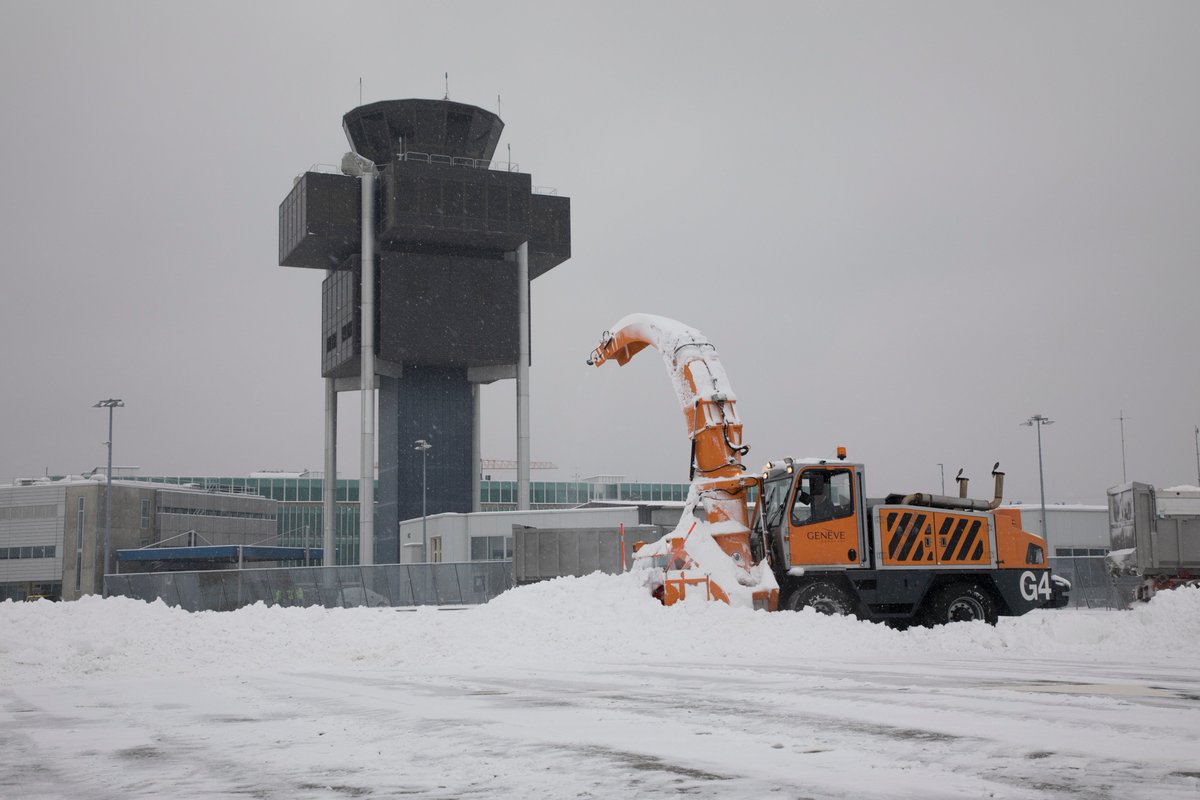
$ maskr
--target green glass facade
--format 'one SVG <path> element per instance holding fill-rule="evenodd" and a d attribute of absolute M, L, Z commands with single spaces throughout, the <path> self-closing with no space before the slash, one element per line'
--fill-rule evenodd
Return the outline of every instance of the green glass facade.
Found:
<path fill-rule="evenodd" d="M 595 500 L 657 502 L 681 502 L 686 499 L 689 485 L 669 483 L 635 483 L 627 482 L 598 484 L 582 482 L 535 482 L 531 483 L 531 507 L 535 509 L 544 508 L 569 508 Z M 480 493 L 481 511 L 512 510 L 516 508 L 516 481 L 498 480 L 481 480 Z"/>
<path fill-rule="evenodd" d="M 191 486 L 208 490 L 261 495 L 278 501 L 277 542 L 280 546 L 321 546 L 323 539 L 322 478 L 288 474 L 277 476 L 230 477 L 212 476 L 120 476 L 120 480 L 129 480 Z M 533 481 L 531 485 L 531 509 L 571 508 L 592 501 L 660 502 L 683 502 L 687 496 L 689 484 L 624 482 L 606 483 Z M 355 565 L 359 563 L 358 532 L 359 522 L 358 479 L 338 479 L 337 486 L 336 529 L 335 533 L 336 565 Z M 482 511 L 510 511 L 516 509 L 517 482 L 513 480 L 482 480 L 480 484 L 480 507 Z"/>

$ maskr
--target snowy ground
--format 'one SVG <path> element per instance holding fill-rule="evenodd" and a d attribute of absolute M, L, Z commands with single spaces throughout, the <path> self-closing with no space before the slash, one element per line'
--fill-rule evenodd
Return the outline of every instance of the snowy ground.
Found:
<path fill-rule="evenodd" d="M 254 607 L 231 613 L 189 613 L 123 599 L 0 605 L 0 798 L 249 797 L 253 798 L 458 797 L 546 798 L 691 796 L 730 798 L 1200 798 L 1200 589 L 1163 593 L 1150 605 L 1129 612 L 1043 611 L 991 627 L 975 623 L 900 632 L 858 621 L 803 614 L 753 612 L 712 604 L 659 607 L 628 577 L 595 576 L 516 589 L 483 607 L 466 610 L 333 610 Z"/>

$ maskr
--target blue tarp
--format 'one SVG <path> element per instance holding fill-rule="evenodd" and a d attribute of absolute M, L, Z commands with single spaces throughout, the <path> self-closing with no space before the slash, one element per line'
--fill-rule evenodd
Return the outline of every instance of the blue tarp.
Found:
<path fill-rule="evenodd" d="M 239 559 L 239 549 L 243 561 L 303 561 L 307 558 L 311 562 L 323 562 L 323 548 L 259 546 L 219 545 L 221 546 L 162 547 L 117 550 L 117 560 L 129 562 L 146 561 L 224 561 L 236 563 Z"/>

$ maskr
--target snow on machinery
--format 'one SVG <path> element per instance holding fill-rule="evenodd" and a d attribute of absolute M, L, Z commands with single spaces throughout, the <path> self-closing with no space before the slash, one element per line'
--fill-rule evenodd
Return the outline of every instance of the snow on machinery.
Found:
<path fill-rule="evenodd" d="M 587 364 L 597 366 L 614 357 L 621 366 L 647 346 L 654 346 L 662 355 L 685 417 L 691 440 L 690 494 L 677 530 L 635 552 L 635 565 L 652 565 L 665 573 L 655 592 L 668 605 L 686 597 L 688 590 L 735 605 L 774 610 L 778 604 L 779 586 L 769 566 L 752 556 L 746 493 L 757 482 L 746 474 L 740 458 L 750 451 L 742 442 L 742 426 L 736 411 L 736 401 L 714 346 L 701 333 L 673 320 L 639 313 L 622 319 L 594 350 Z"/>
<path fill-rule="evenodd" d="M 1158 591 L 1184 586 L 1200 586 L 1200 487 L 1177 487 L 1157 489 L 1147 483 L 1131 482 L 1108 489 L 1109 522 L 1111 551 L 1106 557 L 1106 567 L 1112 576 L 1132 575 L 1142 579 L 1135 592 L 1135 599 L 1147 602 Z"/>
<path fill-rule="evenodd" d="M 635 551 L 635 568 L 645 569 L 656 596 L 668 605 L 698 594 L 735 605 L 772 610 L 805 608 L 897 624 L 984 620 L 993 624 L 1000 615 L 1021 615 L 1035 608 L 1065 606 L 1070 583 L 1050 573 L 1044 539 L 1021 529 L 1020 510 L 1000 508 L 1004 475 L 995 467 L 996 491 L 993 501 L 967 499 L 965 478 L 958 498 L 920 493 L 867 499 L 864 465 L 846 461 L 842 447 L 836 460 L 790 458 L 768 463 L 760 475 L 748 475 L 742 462 L 750 447 L 744 443 L 734 395 L 714 346 L 697 330 L 665 317 L 634 313 L 606 331 L 587 362 L 597 367 L 614 358 L 622 366 L 648 345 L 660 351 L 681 405 L 691 442 L 691 493 L 678 527 L 661 539 Z M 753 490 L 759 498 L 751 521 L 748 499 Z"/>

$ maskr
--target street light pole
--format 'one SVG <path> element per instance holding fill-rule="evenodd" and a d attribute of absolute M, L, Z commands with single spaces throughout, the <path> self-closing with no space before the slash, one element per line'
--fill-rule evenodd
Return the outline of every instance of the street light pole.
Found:
<path fill-rule="evenodd" d="M 1197 465 L 1197 485 L 1200 486 L 1200 426 L 1195 426 L 1196 451 Z"/>
<path fill-rule="evenodd" d="M 1121 442 L 1122 462 L 1122 483 L 1127 483 L 1126 464 L 1126 455 L 1124 429 L 1124 423 L 1125 419 L 1123 415 L 1123 410 L 1121 410 L 1118 419 L 1120 423 Z"/>
<path fill-rule="evenodd" d="M 104 560 L 101 572 L 102 588 L 102 595 L 107 597 L 107 588 L 104 576 L 108 570 L 110 558 L 111 538 L 111 504 L 112 470 L 113 411 L 114 407 L 124 407 L 123 399 L 110 399 L 98 401 L 93 408 L 108 408 L 108 440 L 104 443 L 107 447 L 107 464 L 105 504 Z M 79 531 L 78 535 L 82 537 L 84 531 Z"/>
<path fill-rule="evenodd" d="M 941 491 L 942 495 L 945 495 L 944 470 L 944 463 L 938 463 L 939 468 L 941 476 Z"/>
<path fill-rule="evenodd" d="M 1035 414 L 1021 425 L 1027 426 L 1035 426 L 1037 430 L 1038 453 L 1039 463 L 1039 478 L 1041 497 L 1041 517 L 1043 537 L 1047 546 L 1047 556 L 1051 555 L 1046 519 L 1046 509 L 1044 485 L 1044 475 L 1041 436 L 1041 426 L 1053 424 L 1054 421 L 1040 414 Z"/>
<path fill-rule="evenodd" d="M 427 509 L 426 502 L 427 498 L 426 465 L 427 452 L 432 446 L 429 442 L 423 439 L 419 439 L 415 443 L 414 449 L 420 451 L 422 455 L 422 535 L 423 557 L 426 563 L 429 563 L 428 544 L 426 521 L 427 515 Z"/>

